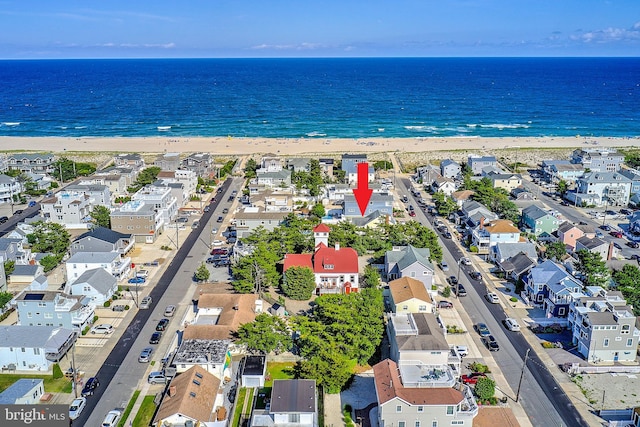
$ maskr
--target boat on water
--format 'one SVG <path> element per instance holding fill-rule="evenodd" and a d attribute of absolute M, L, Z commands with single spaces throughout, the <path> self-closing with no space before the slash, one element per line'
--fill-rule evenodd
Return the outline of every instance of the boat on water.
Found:
<path fill-rule="evenodd" d="M 160 131 L 169 131 L 171 128 L 171 126 L 157 126 L 157 130 Z"/>

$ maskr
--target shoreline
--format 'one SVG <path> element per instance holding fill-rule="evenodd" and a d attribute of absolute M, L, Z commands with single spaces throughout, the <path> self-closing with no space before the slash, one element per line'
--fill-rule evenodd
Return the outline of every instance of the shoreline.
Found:
<path fill-rule="evenodd" d="M 546 149 L 589 148 L 640 148 L 640 137 L 500 137 L 428 137 L 406 138 L 263 138 L 241 137 L 182 137 L 178 138 L 156 137 L 17 137 L 0 136 L 0 152 L 46 152 L 61 153 L 68 152 L 151 153 L 174 152 L 182 153 L 207 152 L 216 155 L 245 155 L 271 153 L 287 156 L 309 154 L 359 152 L 363 153 L 394 152 L 470 151 L 480 154 L 484 151 L 511 149 L 526 150 L 540 148 Z"/>

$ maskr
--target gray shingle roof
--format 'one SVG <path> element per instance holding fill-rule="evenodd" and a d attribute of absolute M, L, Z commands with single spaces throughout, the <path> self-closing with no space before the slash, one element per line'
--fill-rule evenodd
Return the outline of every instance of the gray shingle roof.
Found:
<path fill-rule="evenodd" d="M 81 274 L 73 284 L 74 286 L 80 284 L 85 283 L 91 286 L 102 294 L 106 294 L 115 286 L 117 282 L 116 278 L 101 268 L 86 270 L 82 275 Z"/>
<path fill-rule="evenodd" d="M 47 350 L 57 351 L 68 339 L 74 332 L 70 330 L 58 327 L 46 326 L 10 325 L 12 326 L 0 326 L 0 346 L 6 347 L 44 348 Z"/>
<path fill-rule="evenodd" d="M 37 386 L 41 386 L 42 390 L 44 390 L 43 384 L 43 380 L 34 378 L 30 379 L 26 378 L 21 378 L 11 385 L 0 394 L 0 404 L 15 404 L 17 399 L 19 399 L 23 397 L 29 392 Z"/>
<path fill-rule="evenodd" d="M 120 255 L 116 252 L 78 252 L 70 257 L 67 261 L 68 264 L 79 263 L 85 263 L 89 264 L 94 263 L 105 263 L 109 264 L 116 260 Z"/>
<path fill-rule="evenodd" d="M 131 239 L 133 235 L 120 233 L 104 227 L 95 227 L 89 231 L 84 233 L 76 238 L 75 241 L 77 241 L 87 237 L 90 237 L 114 244 L 121 239 Z"/>
<path fill-rule="evenodd" d="M 388 262 L 392 263 L 396 263 L 400 271 L 417 262 L 432 270 L 434 269 L 433 264 L 429 261 L 430 253 L 429 248 L 416 248 L 410 245 L 399 251 L 388 251 L 386 252 Z"/>

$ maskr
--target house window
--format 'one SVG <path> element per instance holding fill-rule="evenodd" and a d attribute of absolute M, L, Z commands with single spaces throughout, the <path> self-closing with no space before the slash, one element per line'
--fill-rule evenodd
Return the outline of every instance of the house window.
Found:
<path fill-rule="evenodd" d="M 21 352 L 24 353 L 25 353 L 26 349 L 23 347 L 22 349 L 21 347 Z"/>
<path fill-rule="evenodd" d="M 53 318 L 53 314 L 51 313 L 44 313 L 44 318 L 47 319 L 51 319 Z"/>
<path fill-rule="evenodd" d="M 398 413 L 402 412 L 402 407 L 401 405 L 397 405 L 396 408 L 396 412 Z"/>
<path fill-rule="evenodd" d="M 608 347 L 609 345 L 609 339 L 607 338 L 605 338 L 603 344 L 604 347 Z"/>
<path fill-rule="evenodd" d="M 446 410 L 446 414 L 449 415 L 453 415 L 454 413 L 454 406 L 447 406 Z"/>
<path fill-rule="evenodd" d="M 438 421 L 436 420 L 435 419 L 432 423 L 432 427 L 438 427 Z"/>
<path fill-rule="evenodd" d="M 292 413 L 288 415 L 288 418 L 290 423 L 300 423 L 300 414 L 296 413 Z"/>
<path fill-rule="evenodd" d="M 452 420 L 451 423 L 451 425 L 464 425 L 464 421 L 460 420 Z"/>
<path fill-rule="evenodd" d="M 408 310 L 408 305 L 403 305 L 403 310 Z"/>
<path fill-rule="evenodd" d="M 398 423 L 398 427 L 405 427 L 405 421 L 399 421 Z"/>
<path fill-rule="evenodd" d="M 427 306 L 425 305 L 420 305 L 419 307 L 419 311 L 424 312 L 422 311 L 427 311 Z"/>
<path fill-rule="evenodd" d="M 415 421 L 415 427 L 420 427 L 420 421 Z"/>
<path fill-rule="evenodd" d="M 558 311 L 558 315 L 561 316 L 565 314 L 565 308 L 563 307 L 561 308 L 559 308 Z"/>
<path fill-rule="evenodd" d="M 629 334 L 630 330 L 630 325 L 622 325 L 621 329 L 621 333 L 624 334 Z"/>
<path fill-rule="evenodd" d="M 422 406 L 418 406 L 417 408 L 417 412 L 420 413 L 424 412 L 424 407 Z"/>
<path fill-rule="evenodd" d="M 416 277 L 416 273 L 417 272 L 413 271 L 411 272 L 410 273 L 410 277 L 414 278 Z"/>
<path fill-rule="evenodd" d="M 628 347 L 632 347 L 633 345 L 633 340 L 634 339 L 631 338 L 627 339 L 627 341 L 626 346 Z"/>
<path fill-rule="evenodd" d="M 34 355 L 39 355 L 40 353 L 40 349 L 38 348 L 34 348 L 33 351 L 34 351 Z"/>

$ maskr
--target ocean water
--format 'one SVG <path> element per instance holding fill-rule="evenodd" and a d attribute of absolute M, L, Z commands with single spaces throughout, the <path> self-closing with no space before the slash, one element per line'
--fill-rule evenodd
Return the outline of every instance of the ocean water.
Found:
<path fill-rule="evenodd" d="M 386 137 L 559 136 L 603 136 L 640 137 L 640 58 L 468 58 L 464 59 L 404 58 L 366 59 L 192 59 L 0 61 L 0 136 L 215 136 L 349 138 Z"/>

